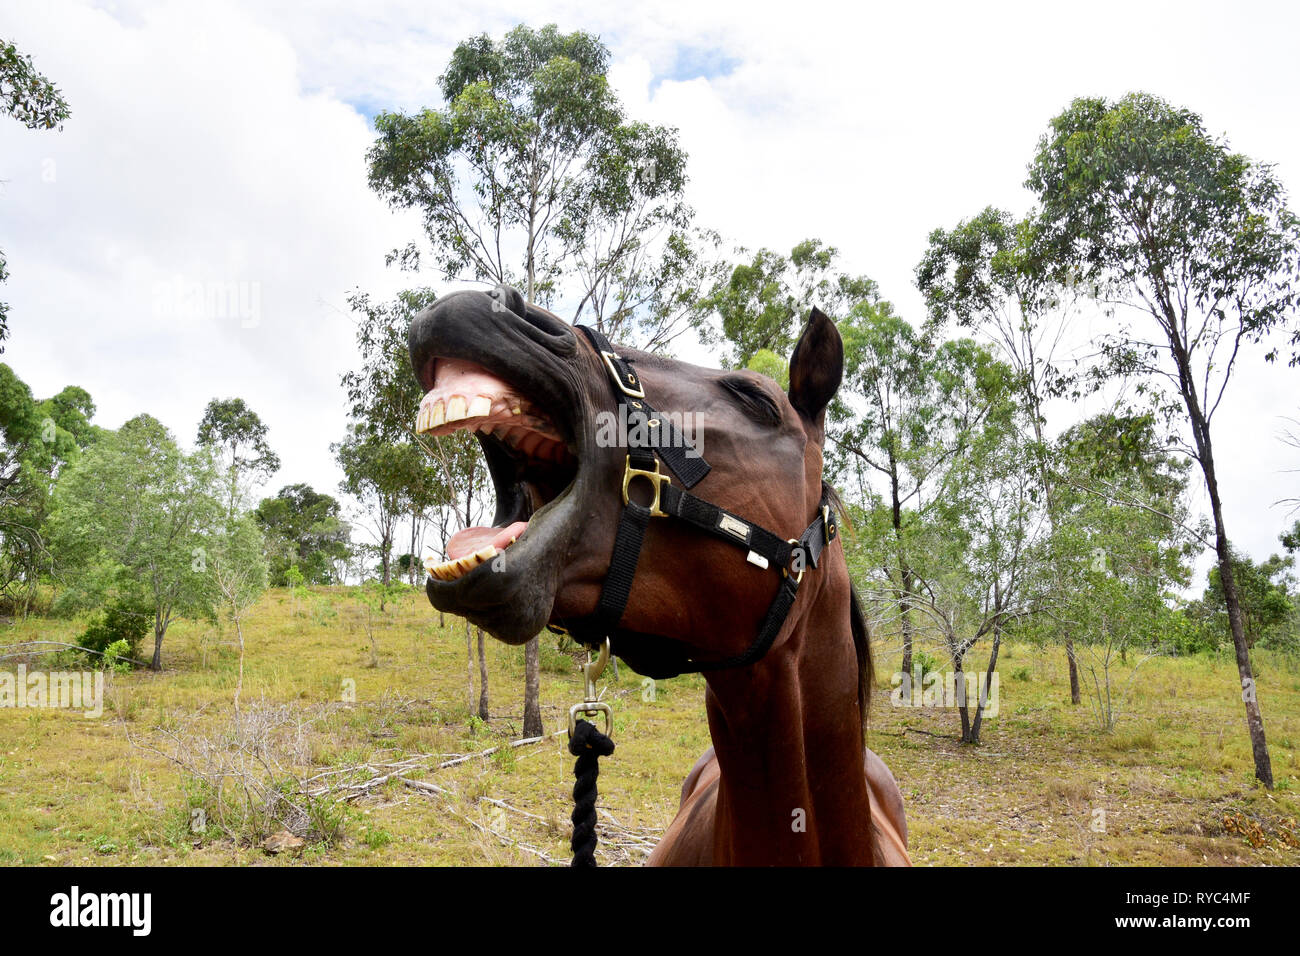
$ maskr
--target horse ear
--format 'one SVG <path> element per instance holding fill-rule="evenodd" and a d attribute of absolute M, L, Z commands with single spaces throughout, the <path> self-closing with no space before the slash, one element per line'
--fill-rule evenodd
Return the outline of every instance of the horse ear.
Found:
<path fill-rule="evenodd" d="M 843 375 L 843 343 L 839 332 L 833 321 L 815 306 L 791 356 L 788 394 L 792 405 L 806 421 L 819 427 L 823 425 L 825 408 L 838 390 Z"/>

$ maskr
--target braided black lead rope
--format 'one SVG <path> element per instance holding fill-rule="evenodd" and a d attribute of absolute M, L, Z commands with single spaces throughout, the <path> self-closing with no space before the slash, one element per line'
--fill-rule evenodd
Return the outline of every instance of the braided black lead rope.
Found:
<path fill-rule="evenodd" d="M 578 719 L 569 742 L 570 753 L 577 757 L 574 770 L 575 782 L 573 793 L 575 807 L 571 817 L 573 828 L 571 840 L 572 867 L 594 867 L 597 841 L 596 827 L 597 817 L 595 807 L 597 796 L 598 759 L 613 753 L 615 746 L 611 739 L 586 720 Z"/>

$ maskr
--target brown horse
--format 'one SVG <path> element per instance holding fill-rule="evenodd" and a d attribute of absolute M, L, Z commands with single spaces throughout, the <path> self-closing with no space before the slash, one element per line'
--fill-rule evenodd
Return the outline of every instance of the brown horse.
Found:
<path fill-rule="evenodd" d="M 508 644 L 523 644 L 550 623 L 590 620 L 601 598 L 622 511 L 627 449 L 610 437 L 614 365 L 557 316 L 525 302 L 515 290 L 500 286 L 492 292 L 455 292 L 420 314 L 409 330 L 412 365 L 425 391 L 416 428 L 432 435 L 472 429 L 481 443 L 498 498 L 494 525 L 458 532 L 447 543 L 448 560 L 430 568 L 427 595 L 437 608 L 464 616 Z M 708 671 L 706 702 L 713 747 L 694 766 L 683 787 L 680 811 L 649 861 L 656 864 L 828 865 L 908 863 L 902 797 L 887 767 L 862 744 L 871 674 L 866 631 L 837 538 L 805 572 L 793 604 L 769 650 L 751 665 Z M 789 395 L 769 379 L 747 371 L 716 371 L 633 350 L 617 350 L 661 416 L 694 427 L 693 443 L 712 467 L 692 493 L 785 539 L 801 536 L 827 499 L 822 477 L 825 409 L 841 383 L 843 348 L 836 325 L 815 309 L 791 357 Z M 752 644 L 784 573 L 683 522 L 649 519 L 626 606 L 611 637 L 615 654 L 641 673 L 672 673 L 742 655 Z"/>

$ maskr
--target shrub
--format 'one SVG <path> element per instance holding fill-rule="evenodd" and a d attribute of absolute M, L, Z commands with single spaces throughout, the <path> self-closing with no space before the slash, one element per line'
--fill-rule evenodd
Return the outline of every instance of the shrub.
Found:
<path fill-rule="evenodd" d="M 1215 651 L 1219 648 L 1227 631 L 1226 615 L 1206 614 L 1179 610 L 1162 617 L 1159 643 L 1163 648 L 1179 656 Z"/>
<path fill-rule="evenodd" d="M 121 658 L 134 656 L 131 646 L 126 640 L 119 639 L 108 645 L 104 652 L 102 659 L 103 669 L 119 673 L 125 673 L 131 669 L 130 662 Z"/>
<path fill-rule="evenodd" d="M 125 650 L 119 649 L 115 656 L 139 657 L 139 646 L 151 629 L 153 610 L 140 603 L 118 600 L 107 605 L 81 635 L 80 644 L 88 649 L 105 653 L 111 645 L 121 643 L 125 645 Z"/>
<path fill-rule="evenodd" d="M 913 656 L 913 666 L 914 670 L 919 670 L 922 681 L 927 674 L 941 671 L 940 662 L 935 657 L 923 650 L 916 650 Z"/>

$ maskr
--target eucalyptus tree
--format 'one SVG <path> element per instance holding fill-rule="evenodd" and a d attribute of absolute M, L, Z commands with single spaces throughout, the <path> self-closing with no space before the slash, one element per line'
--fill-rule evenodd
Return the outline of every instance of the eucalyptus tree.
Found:
<path fill-rule="evenodd" d="M 201 446 L 214 448 L 221 455 L 228 482 L 227 513 L 233 517 L 239 509 L 246 490 L 243 484 L 267 479 L 280 469 L 280 460 L 267 441 L 268 428 L 242 398 L 218 399 L 214 398 L 207 405 L 197 433 L 197 442 Z"/>
<path fill-rule="evenodd" d="M 937 571 L 917 564 L 915 535 L 958 491 L 965 459 L 999 430 L 1005 428 L 1013 413 L 1010 370 L 969 338 L 939 343 L 894 314 L 887 301 L 862 300 L 839 325 L 845 349 L 845 373 L 840 395 L 830 412 L 828 470 L 833 476 L 856 479 L 859 502 L 875 497 L 871 489 L 881 482 L 885 488 L 872 523 L 880 525 L 872 538 L 880 549 L 874 561 L 884 577 L 890 604 L 897 607 L 903 645 L 902 672 L 911 672 L 914 637 L 913 612 L 922 582 Z"/>
<path fill-rule="evenodd" d="M 933 611 L 938 613 L 947 653 L 954 669 L 954 687 L 963 743 L 979 744 L 983 719 L 994 695 L 993 679 L 1004 634 L 1016 625 L 1031 618 L 1056 597 L 1048 556 L 1053 541 L 1032 473 L 1023 466 L 1026 451 L 1020 429 L 1002 426 L 1006 421 L 993 423 L 956 466 L 950 493 L 940 501 L 932 531 L 944 535 L 945 548 L 958 553 L 951 570 L 923 583 Z M 982 678 L 976 673 L 973 702 L 965 675 L 967 658 L 983 638 L 991 638 L 988 660 Z"/>
<path fill-rule="evenodd" d="M 1113 730 L 1123 695 L 1113 683 L 1116 656 L 1122 664 L 1132 648 L 1148 656 L 1167 650 L 1167 636 L 1178 628 L 1175 606 L 1191 579 L 1191 560 L 1205 544 L 1206 528 L 1193 523 L 1187 494 L 1190 463 L 1161 442 L 1155 417 L 1151 413 L 1111 412 L 1094 416 L 1064 431 L 1054 443 L 1052 483 L 1056 490 L 1053 546 L 1055 570 L 1063 584 L 1047 615 L 1051 623 L 1067 622 L 1076 639 L 1080 669 L 1086 672 L 1087 695 L 1102 730 Z M 1138 675 L 1136 665 L 1130 672 L 1129 683 Z"/>
<path fill-rule="evenodd" d="M 1279 535 L 1279 539 L 1285 549 L 1292 555 L 1300 551 L 1300 520 L 1297 520 L 1289 529 L 1285 530 Z"/>
<path fill-rule="evenodd" d="M 50 548 L 67 584 L 59 603 L 68 608 L 93 608 L 107 603 L 151 609 L 155 641 L 151 667 L 161 669 L 163 640 L 172 621 L 179 616 L 214 617 L 216 596 L 206 557 L 226 526 L 222 484 L 214 457 L 205 449 L 186 454 L 163 425 L 149 415 L 139 415 L 89 447 L 57 477 L 48 529 Z"/>
<path fill-rule="evenodd" d="M 1258 562 L 1233 548 L 1233 571 L 1238 588 L 1242 619 L 1248 645 L 1295 647 L 1296 641 L 1295 633 L 1288 633 L 1288 625 L 1293 625 L 1297 594 L 1296 580 L 1292 572 L 1295 556 L 1274 554 Z M 1217 566 L 1208 572 L 1208 584 L 1203 599 L 1205 605 L 1226 619 L 1226 605 L 1221 575 Z"/>
<path fill-rule="evenodd" d="M 1056 354 L 1066 331 L 1068 305 L 1062 291 L 1076 297 L 1081 290 L 1077 285 L 1067 290 L 1036 272 L 1033 260 L 1034 219 L 1016 220 L 1010 213 L 990 207 L 948 231 L 937 229 L 930 234 L 927 252 L 916 268 L 916 283 L 925 298 L 934 335 L 952 320 L 960 328 L 980 332 L 994 342 L 1016 376 L 1017 391 L 1033 436 L 1025 445 L 1044 496 L 1048 518 L 1054 528 L 1058 521 L 1057 495 L 1051 477 L 1050 446 L 1045 434 L 1047 401 L 1065 395 L 1075 384 L 1075 375 L 1063 370 Z M 1072 703 L 1081 702 L 1078 668 L 1072 638 L 1067 628 L 1064 634 Z"/>
<path fill-rule="evenodd" d="M 1284 188 L 1272 168 L 1231 151 L 1225 142 L 1207 132 L 1199 115 L 1143 93 L 1132 93 L 1113 103 L 1101 98 L 1080 98 L 1052 121 L 1031 164 L 1027 184 L 1040 203 L 1033 258 L 1043 272 L 1056 277 L 1077 276 L 1096 288 L 1111 310 L 1109 325 L 1095 343 L 1101 354 L 1098 378 L 1127 377 L 1168 399 L 1163 409 L 1191 433 L 1186 450 L 1200 467 L 1210 502 L 1215 548 L 1235 650 L 1257 779 L 1271 789 L 1273 775 L 1233 570 L 1211 428 L 1244 349 L 1265 344 L 1267 357 L 1275 357 L 1279 347 L 1265 342 L 1294 319 L 1300 263 L 1300 223 L 1287 206 Z"/>
<path fill-rule="evenodd" d="M 437 298 L 430 288 L 400 291 L 393 302 L 378 302 L 358 291 L 349 300 L 357 321 L 357 341 L 362 365 L 342 376 L 352 414 L 374 442 L 383 442 L 397 451 L 387 457 L 389 463 L 398 467 L 393 475 L 406 482 L 399 492 L 410 524 L 409 557 L 404 567 L 412 587 L 418 582 L 422 564 L 418 559 L 424 529 L 431 520 L 436 525 L 442 549 L 454 528 L 471 527 L 489 504 L 487 470 L 476 439 L 466 432 L 444 437 L 419 434 L 414 429 L 415 411 L 421 399 L 420 385 L 410 367 L 407 333 L 414 317 Z M 388 525 L 390 498 L 372 493 L 361 500 L 375 516 L 381 536 Z M 486 719 L 487 698 L 485 649 L 481 641 L 478 648 L 481 682 L 479 714 Z M 473 644 L 468 622 L 465 622 L 471 705 L 474 664 Z M 540 704 L 526 691 L 525 712 L 540 722 Z"/>
<path fill-rule="evenodd" d="M 51 570 L 43 526 L 49 511 L 52 488 L 61 470 L 77 457 L 81 450 L 95 441 L 101 430 L 89 422 L 96 408 L 89 394 L 78 386 L 68 386 L 49 399 L 39 400 L 9 366 L 0 362 L 0 597 L 11 607 L 26 613 L 43 572 Z"/>
<path fill-rule="evenodd" d="M 904 319 L 893 316 L 887 305 L 861 304 L 840 326 L 844 343 L 846 390 L 861 398 L 860 408 L 850 410 L 842 400 L 831 408 L 832 474 L 857 474 L 860 501 L 866 498 L 871 475 L 887 482 L 885 502 L 889 520 L 879 536 L 888 539 L 891 559 L 880 562 L 899 612 L 903 650 L 901 669 L 904 674 L 912 671 L 913 639 L 912 605 L 916 584 L 905 527 L 905 507 L 916 513 L 924 512 L 923 486 L 930 475 L 917 473 L 908 466 L 925 438 L 925 424 L 938 411 L 933 403 L 935 383 L 926 367 L 933 357 L 933 350 Z"/>
<path fill-rule="evenodd" d="M 686 159 L 675 130 L 629 119 L 608 80 L 609 51 L 596 36 L 580 31 L 564 35 L 552 24 L 536 30 L 520 24 L 498 42 L 482 34 L 457 45 L 439 81 L 443 104 L 411 115 L 382 111 L 374 121 L 379 135 L 368 156 L 370 186 L 394 207 L 419 210 L 433 261 L 445 278 L 509 283 L 522 289 L 529 302 L 571 304 L 574 322 L 585 319 L 633 345 L 664 345 L 687 327 L 700 327 L 707 311 L 696 302 L 718 240 L 715 233 L 692 228 L 693 213 L 683 200 Z M 418 267 L 426 251 L 413 242 L 389 257 L 407 267 Z"/>
<path fill-rule="evenodd" d="M 264 498 L 253 513 L 265 536 L 270 567 L 270 582 L 276 586 L 293 586 L 291 572 L 296 569 L 300 583 L 317 584 L 338 583 L 333 565 L 347 556 L 350 539 L 350 526 L 343 520 L 339 501 L 331 495 L 318 492 L 309 485 L 297 483 L 281 488 L 274 497 Z"/>
<path fill-rule="evenodd" d="M 464 445 L 471 436 L 454 436 L 448 440 L 415 434 L 414 417 L 422 395 L 418 381 L 411 371 L 406 335 L 413 317 L 437 299 L 432 289 L 418 288 L 399 292 L 392 302 L 375 302 L 367 293 L 355 292 L 348 302 L 357 320 L 357 343 L 361 366 L 344 374 L 341 381 L 347 393 L 352 417 L 363 424 L 375 440 L 415 450 L 425 466 L 404 468 L 403 473 L 410 482 L 402 493 L 410 526 L 409 553 L 418 557 L 419 545 L 432 510 L 448 508 L 458 514 L 455 487 L 447 483 L 440 467 L 444 443 Z M 408 564 L 409 582 L 417 584 L 418 562 Z"/>
<path fill-rule="evenodd" d="M 730 268 L 708 295 L 708 305 L 717 314 L 723 339 L 731 346 L 732 353 L 727 361 L 733 367 L 746 366 L 760 351 L 788 356 L 813 305 L 831 317 L 841 317 L 859 303 L 879 301 L 877 284 L 866 276 L 855 276 L 838 269 L 839 250 L 814 238 L 799 242 L 788 255 L 763 248 L 752 254 L 743 248 L 737 251 L 745 258 Z"/>
<path fill-rule="evenodd" d="M 255 519 L 246 513 L 228 520 L 220 532 L 213 537 L 207 555 L 208 572 L 216 589 L 218 601 L 234 626 L 238 651 L 238 671 L 233 703 L 236 716 L 239 712 L 244 677 L 245 645 L 243 625 L 249 609 L 256 603 L 268 584 L 269 570 L 261 531 Z"/>
<path fill-rule="evenodd" d="M 905 704 L 922 696 L 926 706 L 942 704 L 957 710 L 962 743 L 979 744 L 984 717 L 998 706 L 994 675 L 1004 635 L 1032 619 L 1052 597 L 1052 579 L 1045 572 L 1050 539 L 1031 473 L 1024 466 L 1023 433 L 1002 415 L 988 416 L 958 455 L 951 456 L 933 498 L 924 509 L 910 511 L 904 521 L 904 536 L 912 591 L 906 603 L 912 614 L 914 640 L 939 647 L 950 669 L 938 684 L 915 668 L 899 673 L 905 692 L 895 702 Z M 874 508 L 866 550 L 877 548 L 887 565 L 892 559 L 887 505 Z M 979 644 L 991 640 L 987 665 L 971 670 L 970 662 Z M 919 677 L 926 688 L 925 695 L 910 692 Z"/>
<path fill-rule="evenodd" d="M 397 524 L 410 509 L 410 491 L 428 471 L 427 462 L 413 443 L 389 443 L 363 422 L 354 422 L 348 428 L 343 440 L 330 446 L 344 474 L 340 489 L 358 501 L 362 510 L 362 523 L 367 526 L 376 543 L 382 585 L 387 589 L 392 579 L 393 546 Z"/>
<path fill-rule="evenodd" d="M 727 276 L 727 265 L 721 251 L 721 235 L 707 228 L 672 229 L 658 241 L 643 241 L 607 269 L 600 258 L 589 262 L 581 253 L 576 256 L 575 271 L 585 289 L 586 299 L 573 320 L 592 322 L 608 339 L 650 352 L 669 352 L 682 336 L 693 336 L 706 346 L 715 344 L 717 336 L 709 320 L 713 308 L 707 293 L 720 286 Z"/>
<path fill-rule="evenodd" d="M 413 412 L 421 397 L 419 383 L 410 370 L 406 334 L 414 315 L 436 299 L 431 289 L 403 290 L 392 303 L 376 303 L 363 293 L 354 294 L 349 302 L 359 318 L 357 335 L 362 367 L 343 376 L 353 416 L 364 422 L 371 436 L 403 452 L 389 457 L 391 462 L 403 465 L 396 473 L 408 481 L 402 493 L 410 523 L 410 550 L 404 566 L 412 586 L 416 585 L 422 565 L 418 558 L 423 528 L 431 520 L 436 524 L 442 548 L 454 527 L 471 527 L 489 505 L 487 471 L 473 435 L 463 434 L 435 438 L 415 433 Z M 478 669 L 480 677 L 479 717 L 488 718 L 487 668 L 484 641 L 478 641 Z M 469 623 L 465 622 L 470 707 L 473 711 L 474 648 Z M 540 724 L 539 686 L 525 692 L 525 714 Z M 379 510 L 381 531 L 388 498 L 372 494 L 365 500 Z M 408 450 L 415 449 L 413 462 Z"/>

